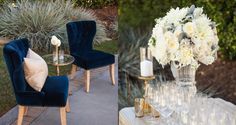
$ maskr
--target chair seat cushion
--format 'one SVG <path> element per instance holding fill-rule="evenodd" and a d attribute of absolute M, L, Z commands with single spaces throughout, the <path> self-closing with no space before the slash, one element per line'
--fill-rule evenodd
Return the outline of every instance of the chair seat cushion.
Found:
<path fill-rule="evenodd" d="M 68 89 L 69 87 L 68 80 L 67 76 L 50 76 L 52 77 L 47 77 L 45 84 L 42 90 L 45 94 L 45 96 L 43 102 L 43 106 L 55 106 L 64 107 L 66 105 L 68 94 Z"/>
<path fill-rule="evenodd" d="M 87 70 L 100 67 L 112 64 L 115 62 L 115 58 L 114 55 L 102 52 L 103 51 L 93 50 L 91 51 L 85 53 L 87 54 L 73 55 L 72 53 L 72 56 L 74 56 L 75 60 L 74 64 Z"/>

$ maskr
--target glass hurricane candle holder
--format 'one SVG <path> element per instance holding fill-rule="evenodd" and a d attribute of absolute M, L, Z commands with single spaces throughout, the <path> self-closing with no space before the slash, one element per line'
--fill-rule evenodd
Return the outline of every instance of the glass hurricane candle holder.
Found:
<path fill-rule="evenodd" d="M 64 50 L 59 50 L 59 62 L 62 62 L 63 64 L 64 60 Z"/>
<path fill-rule="evenodd" d="M 58 60 L 58 57 L 55 50 L 54 52 L 53 50 L 53 61 L 55 64 Z"/>
<path fill-rule="evenodd" d="M 153 56 L 152 56 L 150 48 L 148 48 L 140 47 L 140 68 L 141 76 L 146 77 L 153 76 Z"/>
<path fill-rule="evenodd" d="M 143 117 L 144 115 L 144 108 L 143 110 L 144 106 L 144 99 L 142 98 L 135 98 L 134 102 L 135 114 L 136 117 Z"/>

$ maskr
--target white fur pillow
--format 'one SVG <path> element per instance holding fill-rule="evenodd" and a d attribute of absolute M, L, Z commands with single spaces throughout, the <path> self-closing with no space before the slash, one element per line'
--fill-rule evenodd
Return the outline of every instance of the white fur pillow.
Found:
<path fill-rule="evenodd" d="M 41 57 L 30 49 L 29 48 L 26 58 L 24 58 L 24 68 L 25 78 L 29 85 L 35 90 L 40 92 L 43 87 L 45 82 L 48 75 L 48 68 L 46 63 L 42 57 Z"/>

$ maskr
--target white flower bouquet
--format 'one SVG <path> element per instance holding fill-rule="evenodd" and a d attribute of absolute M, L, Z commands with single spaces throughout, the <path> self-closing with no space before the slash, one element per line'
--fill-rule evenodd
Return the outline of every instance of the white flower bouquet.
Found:
<path fill-rule="evenodd" d="M 172 62 L 177 67 L 175 68 L 180 68 L 185 66 L 190 65 L 194 67 L 198 67 L 200 62 L 207 65 L 213 63 L 217 58 L 218 42 L 219 40 L 217 34 L 215 22 L 211 21 L 207 16 L 208 15 L 203 14 L 203 8 L 196 8 L 193 4 L 190 8 L 188 7 L 180 9 L 178 8 L 170 10 L 165 17 L 161 18 L 155 20 L 156 24 L 152 31 L 152 35 L 149 41 L 149 46 L 151 49 L 153 55 L 159 63 L 163 66 Z"/>

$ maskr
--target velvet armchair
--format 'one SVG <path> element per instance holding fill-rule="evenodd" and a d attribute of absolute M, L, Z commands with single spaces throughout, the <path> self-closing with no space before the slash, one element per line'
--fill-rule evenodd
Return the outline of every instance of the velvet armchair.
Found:
<path fill-rule="evenodd" d="M 55 76 L 47 77 L 46 81 L 41 91 L 41 92 L 36 91 L 32 88 L 29 85 L 25 79 L 23 65 L 24 57 L 26 57 L 29 47 L 29 43 L 27 39 L 20 39 L 18 40 L 14 40 L 5 45 L 3 50 L 4 56 L 5 61 L 7 66 L 10 77 L 14 91 L 15 97 L 16 97 L 16 101 L 19 106 L 18 119 L 17 124 L 20 125 L 22 124 L 24 114 L 28 113 L 27 112 L 28 106 L 39 106 L 56 107 L 60 107 L 60 111 L 61 121 L 62 125 L 66 125 L 66 110 L 70 107 L 66 107 L 68 94 L 68 78 L 65 76 Z"/>
<path fill-rule="evenodd" d="M 101 51 L 95 50 L 93 48 L 93 40 L 95 36 L 96 32 L 96 22 L 94 21 L 78 21 L 76 22 L 70 22 L 66 25 L 69 45 L 70 53 L 75 59 L 74 63 L 72 65 L 72 71 L 71 69 L 72 75 L 76 72 L 76 71 L 78 67 L 85 69 L 85 91 L 89 93 L 90 83 L 90 70 L 101 67 L 105 66 L 109 66 L 110 68 L 110 74 L 113 86 L 114 85 L 115 85 L 114 71 L 115 66 L 114 65 L 115 59 L 114 55 L 106 53 Z"/>

